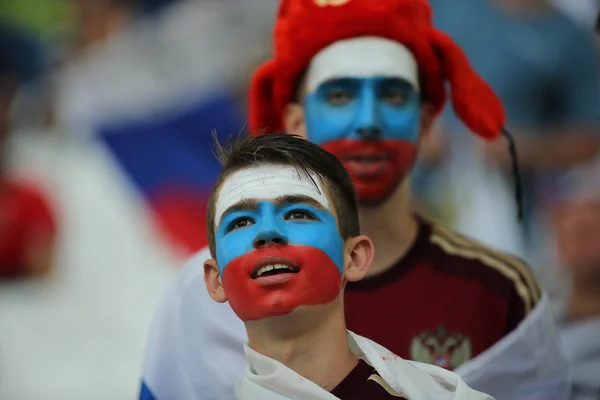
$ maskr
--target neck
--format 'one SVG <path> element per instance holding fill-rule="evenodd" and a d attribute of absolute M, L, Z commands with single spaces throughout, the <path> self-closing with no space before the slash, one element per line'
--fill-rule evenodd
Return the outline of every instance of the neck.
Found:
<path fill-rule="evenodd" d="M 410 210 L 409 201 L 409 182 L 407 178 L 387 201 L 378 207 L 360 207 L 360 215 L 361 233 L 370 237 L 375 245 L 376 250 L 373 263 L 367 276 L 377 275 L 391 268 L 408 250 L 418 235 L 418 224 Z"/>
<path fill-rule="evenodd" d="M 566 312 L 567 319 L 572 320 L 586 319 L 591 317 L 600 316 L 600 286 L 596 280 L 593 285 L 588 281 L 579 283 L 574 281 L 572 293 L 569 299 Z"/>
<path fill-rule="evenodd" d="M 300 375 L 328 391 L 334 389 L 352 370 L 356 365 L 358 361 L 348 346 L 341 298 L 335 301 L 335 312 L 327 311 L 332 305 L 307 307 L 301 311 L 301 307 L 288 316 L 271 318 L 258 321 L 247 322 L 246 326 L 249 339 L 249 346 L 258 352 L 282 363 Z"/>

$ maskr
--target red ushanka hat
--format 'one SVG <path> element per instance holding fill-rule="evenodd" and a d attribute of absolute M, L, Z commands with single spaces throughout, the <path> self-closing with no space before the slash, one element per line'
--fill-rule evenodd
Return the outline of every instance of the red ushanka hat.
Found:
<path fill-rule="evenodd" d="M 274 34 L 274 58 L 266 62 L 256 70 L 251 82 L 250 97 L 249 126 L 250 130 L 282 131 L 282 113 L 286 104 L 293 100 L 300 78 L 316 54 L 336 41 L 364 36 L 376 36 L 400 42 L 411 51 L 419 66 L 419 76 L 423 99 L 433 104 L 437 113 L 443 108 L 446 96 L 445 84 L 449 83 L 454 110 L 466 125 L 475 133 L 488 140 L 495 139 L 500 135 L 505 123 L 505 116 L 503 106 L 488 84 L 474 71 L 464 53 L 450 37 L 433 27 L 431 9 L 426 0 L 282 0 L 278 13 Z"/>

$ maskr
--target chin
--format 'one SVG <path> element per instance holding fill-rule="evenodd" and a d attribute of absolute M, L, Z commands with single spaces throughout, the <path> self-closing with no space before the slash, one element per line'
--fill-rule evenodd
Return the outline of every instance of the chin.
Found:
<path fill-rule="evenodd" d="M 381 182 L 362 182 L 352 181 L 357 191 L 358 201 L 359 205 L 364 208 L 378 208 L 392 199 L 395 198 L 396 194 L 400 192 L 407 181 L 407 175 L 397 176 L 397 179 L 391 183 L 381 184 Z"/>
<path fill-rule="evenodd" d="M 393 196 L 409 175 L 416 161 L 418 150 L 418 144 L 412 141 L 391 139 L 375 141 L 371 141 L 348 139 L 343 139 L 325 142 L 322 147 L 337 157 L 342 163 L 348 172 L 356 189 L 360 205 L 368 207 L 378 207 L 384 203 Z"/>
<path fill-rule="evenodd" d="M 313 295 L 302 300 L 299 299 L 295 296 L 289 296 L 273 297 L 262 300 L 268 302 L 268 305 L 264 305 L 251 311 L 244 307 L 234 307 L 234 311 L 239 318 L 245 321 L 254 321 L 264 319 L 285 319 L 289 321 L 296 321 L 301 320 L 308 324 L 310 319 L 324 313 L 328 314 L 333 309 L 341 304 L 340 299 L 342 291 L 340 284 L 337 294 L 331 293 L 327 302 L 320 304 L 315 304 Z M 324 298 L 320 296 L 322 302 Z"/>
<path fill-rule="evenodd" d="M 378 208 L 389 200 L 395 192 L 396 188 L 392 188 L 384 193 L 379 193 L 375 194 L 371 191 L 357 191 L 359 205 L 365 208 Z"/>
<path fill-rule="evenodd" d="M 254 323 L 258 322 L 272 325 L 277 330 L 281 332 L 301 331 L 314 330 L 316 326 L 322 325 L 324 321 L 334 319 L 338 316 L 343 317 L 343 298 L 340 291 L 340 295 L 330 302 L 326 304 L 316 305 L 299 305 L 289 312 L 284 314 L 280 314 L 281 310 L 277 309 L 273 310 L 272 315 L 263 318 L 252 322 Z M 244 321 L 247 323 L 252 321 Z"/>

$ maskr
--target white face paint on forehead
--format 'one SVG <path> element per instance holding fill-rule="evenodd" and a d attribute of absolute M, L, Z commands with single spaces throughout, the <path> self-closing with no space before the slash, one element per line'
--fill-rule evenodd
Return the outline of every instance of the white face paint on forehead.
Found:
<path fill-rule="evenodd" d="M 217 228 L 220 220 L 226 210 L 233 205 L 243 200 L 249 199 L 268 200 L 273 200 L 279 197 L 289 195 L 301 195 L 310 197 L 327 209 L 329 208 L 329 202 L 324 191 L 319 177 L 315 174 L 306 175 L 303 171 L 291 166 L 276 164 L 267 164 L 237 171 L 228 176 L 221 186 L 215 207 L 215 228 Z"/>
<path fill-rule="evenodd" d="M 323 83 L 331 79 L 347 77 L 370 78 L 379 76 L 384 77 L 401 78 L 412 84 L 415 90 L 419 91 L 418 65 L 412 53 L 403 45 L 395 41 L 379 37 L 359 37 L 333 43 L 314 56 L 309 66 L 306 77 L 308 93 L 312 93 Z"/>

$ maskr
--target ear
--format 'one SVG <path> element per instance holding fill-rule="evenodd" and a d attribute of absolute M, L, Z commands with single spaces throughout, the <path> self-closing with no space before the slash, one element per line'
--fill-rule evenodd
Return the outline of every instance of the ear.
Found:
<path fill-rule="evenodd" d="M 344 276 L 347 281 L 351 282 L 360 280 L 369 272 L 374 256 L 374 246 L 370 238 L 364 235 L 360 235 L 347 240 L 345 246 L 345 258 L 344 256 L 345 267 Z"/>
<path fill-rule="evenodd" d="M 304 108 L 301 104 L 295 103 L 288 103 L 285 107 L 283 113 L 283 125 L 286 133 L 297 135 L 307 139 L 307 135 L 304 114 Z"/>
<path fill-rule="evenodd" d="M 433 104 L 428 102 L 421 103 L 421 137 L 427 136 L 432 130 L 435 119 L 435 108 Z"/>
<path fill-rule="evenodd" d="M 212 299 L 220 303 L 223 303 L 227 301 L 227 297 L 223 288 L 222 282 L 219 270 L 215 259 L 210 259 L 204 262 L 204 278 L 206 287 Z"/>

